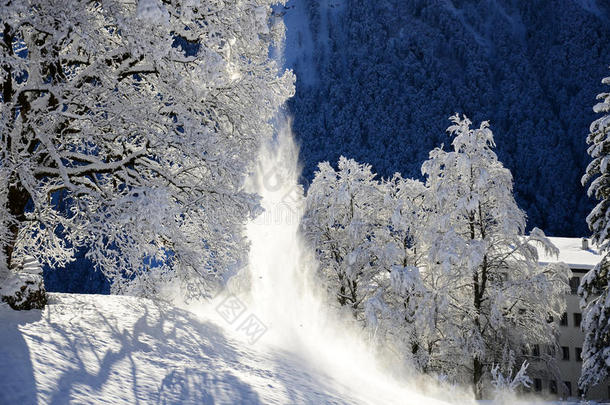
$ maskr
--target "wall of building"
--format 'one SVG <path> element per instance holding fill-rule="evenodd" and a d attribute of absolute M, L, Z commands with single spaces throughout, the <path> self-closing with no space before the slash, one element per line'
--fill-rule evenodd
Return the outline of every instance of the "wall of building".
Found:
<path fill-rule="evenodd" d="M 558 341 L 558 348 L 554 351 L 542 347 L 538 349 L 543 356 L 548 355 L 556 361 L 556 368 L 549 362 L 542 360 L 533 365 L 532 377 L 534 381 L 531 391 L 536 391 L 541 395 L 556 398 L 571 399 L 582 398 L 582 393 L 578 388 L 578 382 L 581 372 L 582 361 L 580 357 L 584 339 L 584 335 L 580 327 L 580 321 L 582 317 L 582 312 L 579 305 L 580 300 L 576 292 L 580 280 L 588 270 L 584 269 L 572 268 L 573 278 L 571 285 L 573 285 L 572 293 L 566 296 L 566 313 L 563 319 L 555 320 L 558 324 L 560 333 Z M 585 395 L 585 399 L 610 402 L 610 380 L 590 389 Z"/>

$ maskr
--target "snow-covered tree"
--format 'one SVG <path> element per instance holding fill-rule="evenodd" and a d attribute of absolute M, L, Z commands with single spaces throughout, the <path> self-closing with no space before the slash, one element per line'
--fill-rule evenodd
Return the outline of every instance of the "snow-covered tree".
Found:
<path fill-rule="evenodd" d="M 424 184 L 416 180 L 402 178 L 397 172 L 392 178 L 384 182 L 383 190 L 385 195 L 377 211 L 382 214 L 375 230 L 373 239 L 377 260 L 375 264 L 377 272 L 376 281 L 376 293 L 365 303 L 366 323 L 377 341 L 386 346 L 393 346 L 395 351 L 400 353 L 412 362 L 422 371 L 426 371 L 427 353 L 422 344 L 424 340 L 423 336 L 428 334 L 430 322 L 429 314 L 420 308 L 427 308 L 431 295 L 423 283 L 420 268 L 425 262 L 425 251 L 422 245 L 422 235 L 427 226 L 427 211 L 424 206 L 426 191 Z"/>
<path fill-rule="evenodd" d="M 422 273 L 424 283 L 434 294 L 433 302 L 428 308 L 420 306 L 420 310 L 429 310 L 436 336 L 430 336 L 433 347 L 428 348 L 432 370 L 445 373 L 458 380 L 469 374 L 477 398 L 481 397 L 483 380 L 494 363 L 499 363 L 504 357 L 522 354 L 522 347 L 533 343 L 555 345 L 555 324 L 549 321 L 550 316 L 558 319 L 565 307 L 563 296 L 568 287 L 569 269 L 562 265 L 539 266 L 536 244 L 550 252 L 558 252 L 540 230 L 534 229 L 528 237 L 524 236 L 525 214 L 518 207 L 513 197 L 511 173 L 498 160 L 493 150 L 494 144 L 493 135 L 486 121 L 477 129 L 471 129 L 469 120 L 456 115 L 451 117 L 452 124 L 447 131 L 453 136 L 451 152 L 438 148 L 430 152 L 430 159 L 423 164 L 422 171 L 426 177 L 428 218 L 427 231 L 423 238 L 427 249 L 428 263 Z"/>
<path fill-rule="evenodd" d="M 382 239 L 382 232 L 377 232 L 378 240 L 386 246 L 385 267 L 390 271 L 392 266 L 399 265 L 404 267 L 421 265 L 424 254 L 421 244 L 422 233 L 426 226 L 426 219 L 427 211 L 424 206 L 426 191 L 424 184 L 417 180 L 404 178 L 397 172 L 392 178 L 385 182 L 384 187 L 385 195 L 382 203 L 387 217 L 384 224 L 385 237 Z"/>
<path fill-rule="evenodd" d="M 202 293 L 234 259 L 235 252 L 245 251 L 242 228 L 258 201 L 255 196 L 243 192 L 243 181 L 261 142 L 273 132 L 269 122 L 277 108 L 293 93 L 293 74 L 280 74 L 277 64 L 269 58 L 269 49 L 283 34 L 283 25 L 270 23 L 272 0 L 216 1 L 141 0 L 132 2 L 113 0 L 37 0 L 15 1 L 1 0 L 0 75 L 0 265 L 5 273 L 20 255 L 31 255 L 44 265 L 61 266 L 71 260 L 75 248 L 88 246 L 89 256 L 107 276 L 114 280 L 113 291 L 154 294 L 160 281 L 179 279 L 187 295 Z"/>
<path fill-rule="evenodd" d="M 602 381 L 607 377 L 610 370 L 610 299 L 609 293 L 610 279 L 607 274 L 610 267 L 608 256 L 610 245 L 610 170 L 608 164 L 610 160 L 610 93 L 604 92 L 596 97 L 601 101 L 593 107 L 595 112 L 603 115 L 591 124 L 587 141 L 589 145 L 588 152 L 592 159 L 582 179 L 583 185 L 591 181 L 588 191 L 589 196 L 594 196 L 599 202 L 587 217 L 587 222 L 592 233 L 592 241 L 598 244 L 600 249 L 605 255 L 601 262 L 584 276 L 579 290 L 581 298 L 581 306 L 584 310 L 584 319 L 582 325 L 585 335 L 582 355 L 583 361 L 581 377 L 579 383 L 580 389 L 586 390 Z M 610 76 L 602 80 L 603 84 L 610 85 Z"/>
<path fill-rule="evenodd" d="M 418 306 L 425 306 L 427 296 L 420 277 L 418 266 L 423 259 L 424 252 L 420 243 L 422 231 L 426 226 L 425 217 L 426 211 L 423 207 L 425 188 L 421 182 L 402 178 L 398 173 L 386 181 L 377 181 L 370 167 L 342 157 L 339 161 L 338 170 L 334 170 L 328 163 L 322 163 L 308 191 L 306 213 L 303 224 L 309 239 L 316 251 L 320 262 L 320 272 L 332 296 L 336 296 L 340 306 L 349 306 L 356 318 L 365 326 L 376 343 L 381 344 L 420 364 L 424 351 L 416 350 L 419 343 L 418 335 L 427 331 L 428 319 L 424 318 Z"/>
<path fill-rule="evenodd" d="M 327 163 L 321 164 L 307 195 L 307 207 L 304 226 L 321 262 L 321 273 L 341 305 L 351 305 L 358 319 L 365 324 L 374 340 L 412 360 L 420 370 L 459 382 L 471 383 L 480 399 L 485 383 L 508 381 L 508 376 L 519 376 L 510 383 L 526 382 L 525 368 L 517 369 L 529 356 L 526 349 L 534 345 L 556 345 L 556 325 L 551 319 L 558 319 L 565 307 L 564 294 L 568 291 L 569 267 L 557 264 L 543 265 L 538 264 L 538 249 L 557 254 L 557 250 L 541 231 L 536 228 L 524 236 L 526 222 L 524 212 L 518 208 L 513 196 L 511 174 L 498 160 L 493 150 L 493 135 L 485 121 L 478 129 L 471 129 L 469 119 L 451 116 L 452 151 L 436 148 L 421 168 L 427 182 L 404 179 L 398 174 L 390 179 L 378 182 L 369 167 L 341 157 L 337 171 Z"/>
<path fill-rule="evenodd" d="M 602 251 L 607 251 L 610 246 L 610 219 L 608 215 L 610 204 L 610 173 L 608 165 L 610 161 L 610 93 L 601 93 L 596 97 L 601 101 L 594 106 L 593 111 L 604 115 L 596 120 L 590 125 L 590 133 L 586 139 L 589 145 L 588 152 L 592 159 L 582 179 L 583 185 L 591 181 L 588 191 L 589 196 L 593 196 L 600 201 L 587 217 L 587 221 L 592 232 L 592 242 L 598 244 Z M 610 85 L 610 76 L 602 80 L 603 84 Z"/>
<path fill-rule="evenodd" d="M 308 239 L 316 251 L 320 264 L 320 272 L 332 295 L 336 297 L 340 306 L 349 306 L 357 318 L 361 318 L 365 301 L 375 293 L 375 278 L 378 272 L 376 264 L 377 258 L 377 247 L 374 240 L 375 231 L 384 215 L 381 211 L 384 193 L 369 165 L 361 164 L 341 156 L 336 170 L 327 162 L 321 163 L 308 191 L 303 225 Z"/>
<path fill-rule="evenodd" d="M 493 388 L 497 397 L 502 397 L 508 394 L 514 394 L 519 387 L 522 386 L 526 388 L 530 387 L 532 382 L 531 378 L 527 375 L 527 369 L 529 365 L 526 361 L 524 361 L 518 371 L 513 376 L 514 368 L 512 364 L 508 370 L 507 375 L 504 375 L 499 364 L 493 365 L 490 371 Z"/>

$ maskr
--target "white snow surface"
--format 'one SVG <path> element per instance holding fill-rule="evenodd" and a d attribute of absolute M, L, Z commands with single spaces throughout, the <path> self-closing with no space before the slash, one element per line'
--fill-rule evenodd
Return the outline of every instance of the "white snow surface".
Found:
<path fill-rule="evenodd" d="M 49 303 L 44 310 L 15 311 L 0 303 L 0 404 L 325 404 L 388 404 L 387 399 L 374 392 L 355 389 L 324 373 L 309 359 L 300 358 L 293 352 L 274 349 L 259 343 L 249 345 L 218 319 L 207 318 L 192 312 L 145 299 L 127 296 L 50 293 Z M 411 404 L 437 404 L 442 402 L 414 395 L 394 398 L 392 403 Z M 478 401 L 482 404 L 524 403 L 517 401 Z M 452 392 L 446 391 L 447 400 L 457 404 L 466 403 L 452 397 Z M 565 402 L 534 402 L 538 404 L 569 404 Z"/>
<path fill-rule="evenodd" d="M 203 318 L 189 311 L 134 297 L 51 293 L 49 303 L 44 310 L 14 311 L 4 304 L 0 306 L 0 404 L 162 404 L 251 404 L 300 403 L 319 404 L 368 403 L 355 392 L 350 392 L 345 386 L 311 367 L 293 353 L 276 350 L 266 350 L 260 345 L 249 345 L 231 334 L 231 330 L 217 321 Z"/>

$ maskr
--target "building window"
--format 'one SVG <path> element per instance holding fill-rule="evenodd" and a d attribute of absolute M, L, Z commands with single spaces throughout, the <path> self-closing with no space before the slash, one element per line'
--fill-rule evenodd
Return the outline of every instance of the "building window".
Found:
<path fill-rule="evenodd" d="M 556 380 L 550 380 L 549 385 L 549 387 L 550 393 L 555 394 L 557 394 L 557 384 Z"/>
<path fill-rule="evenodd" d="M 560 325 L 563 326 L 568 326 L 568 316 L 567 312 L 564 312 L 561 317 L 560 321 Z"/>
<path fill-rule="evenodd" d="M 534 389 L 536 392 L 540 392 L 542 389 L 542 382 L 540 378 L 534 378 Z"/>
<path fill-rule="evenodd" d="M 575 350 L 575 357 L 576 361 L 581 362 L 582 362 L 582 358 L 581 356 L 582 352 L 582 348 L 578 347 L 576 347 Z"/>
<path fill-rule="evenodd" d="M 548 345 L 546 351 L 548 356 L 553 357 L 555 357 L 555 348 L 556 347 Z"/>
<path fill-rule="evenodd" d="M 578 395 L 579 398 L 583 398 L 584 396 L 584 390 L 583 390 L 579 388 L 577 391 Z"/>
<path fill-rule="evenodd" d="M 570 352 L 569 347 L 563 346 L 561 347 L 562 353 L 562 360 L 569 361 L 570 359 Z"/>
<path fill-rule="evenodd" d="M 567 397 L 571 397 L 572 395 L 572 386 L 570 381 L 564 381 L 564 384 L 566 389 Z"/>
<path fill-rule="evenodd" d="M 574 295 L 576 295 L 578 291 L 578 288 L 580 284 L 580 277 L 575 276 L 570 278 L 569 283 L 571 289 L 571 293 Z"/>
<path fill-rule="evenodd" d="M 582 319 L 582 314 L 580 313 L 575 313 L 573 314 L 574 322 L 574 327 L 580 327 Z"/>

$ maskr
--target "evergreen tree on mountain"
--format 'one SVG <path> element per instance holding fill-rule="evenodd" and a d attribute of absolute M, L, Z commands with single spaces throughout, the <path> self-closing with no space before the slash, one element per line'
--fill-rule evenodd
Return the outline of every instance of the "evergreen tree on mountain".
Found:
<path fill-rule="evenodd" d="M 593 107 L 595 112 L 602 115 L 591 124 L 587 142 L 590 145 L 587 150 L 592 159 L 582 179 L 583 185 L 590 182 L 588 194 L 598 200 L 597 204 L 587 217 L 587 222 L 592 233 L 592 242 L 597 244 L 604 256 L 600 263 L 584 276 L 578 292 L 581 297 L 581 306 L 584 310 L 584 317 L 582 327 L 585 333 L 582 355 L 583 363 L 579 385 L 584 391 L 601 382 L 608 376 L 610 369 L 610 278 L 608 272 L 610 268 L 610 261 L 608 255 L 610 247 L 610 92 L 603 92 L 596 97 L 601 101 Z M 606 77 L 601 82 L 606 85 L 610 85 L 610 77 Z"/>
<path fill-rule="evenodd" d="M 294 113 L 294 129 L 301 142 L 306 177 L 312 178 L 319 161 L 336 161 L 341 154 L 372 165 L 380 176 L 388 178 L 398 171 L 407 178 L 419 178 L 421 162 L 426 159 L 429 151 L 443 142 L 444 118 L 457 108 L 474 120 L 489 119 L 503 136 L 497 140 L 496 152 L 515 179 L 515 199 L 528 216 L 528 227 L 536 226 L 555 236 L 580 236 L 586 231 L 585 217 L 593 206 L 578 183 L 588 161 L 581 135 L 592 121 L 593 114 L 582 110 L 593 90 L 595 80 L 603 75 L 603 63 L 610 58 L 610 3 L 597 1 L 597 10 L 588 10 L 584 2 L 573 1 L 557 2 L 498 1 L 476 0 L 435 2 L 416 0 L 392 0 L 378 1 L 344 0 L 330 3 L 310 0 L 291 0 L 307 3 L 316 16 L 311 18 L 311 29 L 321 31 L 312 51 L 317 53 L 311 64 L 295 63 L 295 68 L 315 75 L 313 80 L 298 80 L 296 95 L 288 102 Z M 322 31 L 319 15 L 328 15 L 328 32 Z"/>

